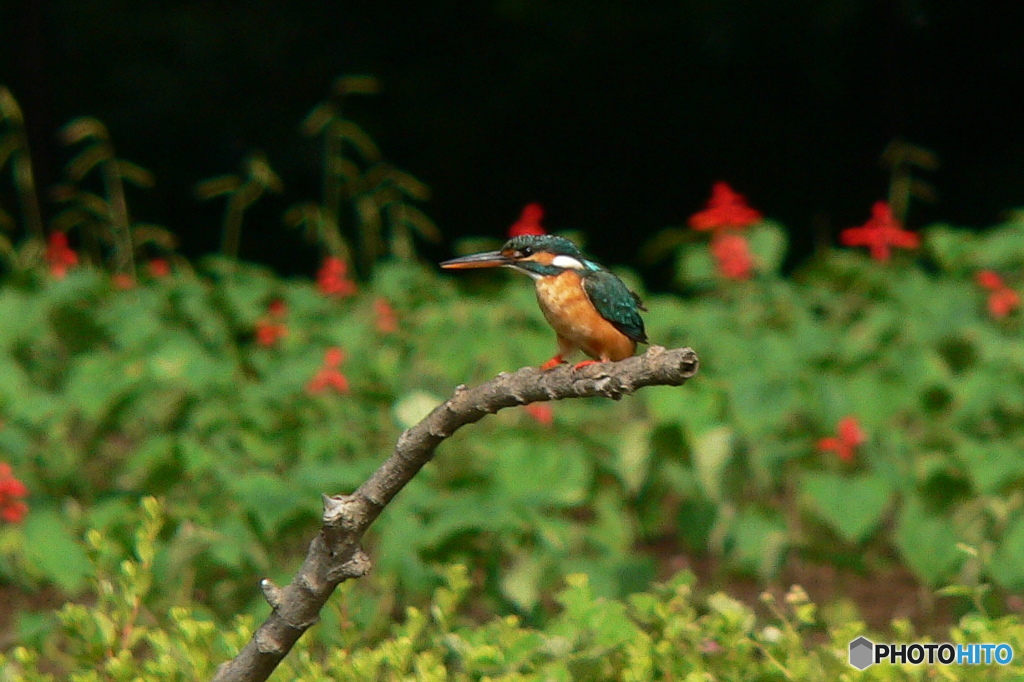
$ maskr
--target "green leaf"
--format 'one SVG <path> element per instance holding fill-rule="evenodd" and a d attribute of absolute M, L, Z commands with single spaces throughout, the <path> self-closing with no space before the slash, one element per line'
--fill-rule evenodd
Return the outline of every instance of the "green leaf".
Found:
<path fill-rule="evenodd" d="M 806 473 L 800 481 L 801 492 L 812 500 L 821 517 L 848 542 L 857 543 L 867 539 L 880 522 L 892 499 L 892 491 L 886 481 L 870 475 L 844 476 L 828 473 Z"/>
<path fill-rule="evenodd" d="M 511 566 L 503 570 L 500 583 L 502 592 L 516 607 L 525 612 L 531 611 L 537 605 L 540 595 L 540 582 L 543 576 L 544 568 L 543 564 L 534 553 L 521 553 L 514 558 Z"/>
<path fill-rule="evenodd" d="M 637 626 L 627 617 L 624 604 L 603 599 L 595 599 L 591 590 L 588 577 L 584 574 L 572 574 L 565 579 L 569 586 L 555 597 L 565 610 L 558 622 L 553 628 L 556 632 L 573 633 L 580 637 L 591 638 L 594 645 L 603 649 L 614 648 L 632 640 L 637 634 Z"/>
<path fill-rule="evenodd" d="M 961 442 L 955 451 L 958 457 L 964 464 L 978 492 L 984 495 L 995 495 L 1006 485 L 1024 477 L 1024 458 L 1021 457 L 1019 448 L 1009 443 L 970 440 Z"/>
<path fill-rule="evenodd" d="M 47 579 L 54 582 L 67 593 L 75 593 L 81 590 L 93 570 L 85 550 L 74 534 L 69 530 L 67 517 L 54 509 L 42 507 L 33 507 L 24 521 L 25 545 L 26 559 L 33 565 L 38 568 Z"/>
<path fill-rule="evenodd" d="M 498 447 L 493 473 L 498 496 L 505 501 L 520 502 L 529 505 L 550 505 L 570 507 L 586 501 L 592 480 L 593 462 L 579 450 L 574 448 L 551 449 L 539 446 L 533 438 L 518 437 L 503 447 Z"/>
<path fill-rule="evenodd" d="M 722 476 L 732 456 L 734 434 L 732 428 L 727 426 L 720 426 L 715 428 L 707 430 L 695 437 L 691 446 L 698 480 L 708 497 L 715 501 L 721 501 L 723 493 L 723 480 Z"/>
<path fill-rule="evenodd" d="M 780 567 L 788 545 L 786 527 L 784 522 L 776 516 L 757 509 L 744 509 L 733 519 L 731 536 L 732 546 L 730 557 L 744 570 L 756 572 L 761 578 L 767 578 L 775 575 Z"/>
<path fill-rule="evenodd" d="M 234 367 L 213 357 L 191 337 L 178 333 L 170 333 L 162 345 L 153 351 L 147 359 L 147 373 L 155 379 L 170 381 L 179 380 L 197 391 L 209 390 L 218 386 L 227 386 L 231 384 Z"/>
<path fill-rule="evenodd" d="M 19 292 L 11 288 L 1 288 L 0 293 L 0 321 L 0 348 L 8 348 L 19 342 L 41 333 L 46 316 L 46 308 L 31 296 Z"/>
<path fill-rule="evenodd" d="M 618 436 L 617 456 L 612 463 L 620 481 L 628 492 L 635 494 L 640 490 L 647 478 L 650 463 L 651 449 L 651 428 L 649 424 L 642 422 L 634 422 L 623 426 Z"/>
<path fill-rule="evenodd" d="M 422 420 L 444 401 L 444 399 L 421 390 L 417 390 L 404 395 L 394 404 L 393 411 L 396 422 L 404 429 L 410 428 Z"/>
<path fill-rule="evenodd" d="M 1000 541 L 997 549 L 992 558 L 990 569 L 993 577 L 1000 586 L 1012 591 L 1018 591 L 1024 588 L 1024 515 L 1018 514 L 1017 518 L 1012 522 Z"/>
<path fill-rule="evenodd" d="M 229 484 L 234 495 L 243 506 L 253 514 L 264 532 L 273 533 L 282 525 L 304 509 L 296 504 L 301 501 L 288 484 L 279 477 L 265 472 L 255 472 L 240 476 Z"/>
<path fill-rule="evenodd" d="M 95 421 L 107 415 L 130 388 L 137 383 L 141 375 L 141 366 L 125 367 L 120 357 L 107 353 L 90 353 L 77 361 L 74 365 L 65 387 L 66 396 L 83 416 L 90 421 Z"/>
<path fill-rule="evenodd" d="M 717 275 L 717 268 L 707 245 L 702 243 L 697 245 L 687 245 L 680 249 L 677 256 L 676 275 L 676 284 L 681 287 L 687 287 L 695 285 L 709 285 L 715 283 Z"/>
<path fill-rule="evenodd" d="M 759 271 L 767 273 L 777 273 L 780 269 L 785 256 L 787 244 L 787 238 L 781 226 L 773 222 L 763 222 L 749 229 L 746 234 L 751 250 L 756 259 Z"/>
<path fill-rule="evenodd" d="M 958 568 L 964 557 L 957 547 L 958 537 L 951 519 L 930 511 L 918 497 L 914 496 L 907 499 L 899 513 L 895 537 L 896 545 L 906 563 L 922 581 L 931 586 L 937 586 L 945 581 Z"/>

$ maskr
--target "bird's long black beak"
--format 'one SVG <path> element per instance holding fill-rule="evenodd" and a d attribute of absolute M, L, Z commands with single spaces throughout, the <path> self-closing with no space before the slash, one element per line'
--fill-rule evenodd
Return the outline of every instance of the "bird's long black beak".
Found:
<path fill-rule="evenodd" d="M 491 251 L 466 256 L 446 261 L 440 263 L 440 268 L 451 269 L 485 268 L 505 266 L 514 262 L 500 251 Z"/>

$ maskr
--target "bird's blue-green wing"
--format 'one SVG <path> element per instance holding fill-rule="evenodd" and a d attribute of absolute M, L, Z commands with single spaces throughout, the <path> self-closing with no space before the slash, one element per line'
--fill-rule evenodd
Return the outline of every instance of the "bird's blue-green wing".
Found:
<path fill-rule="evenodd" d="M 638 296 L 627 287 L 624 282 L 611 272 L 602 269 L 589 272 L 582 278 L 585 292 L 600 315 L 633 341 L 647 343 L 647 338 L 643 321 L 638 312 L 643 307 Z"/>

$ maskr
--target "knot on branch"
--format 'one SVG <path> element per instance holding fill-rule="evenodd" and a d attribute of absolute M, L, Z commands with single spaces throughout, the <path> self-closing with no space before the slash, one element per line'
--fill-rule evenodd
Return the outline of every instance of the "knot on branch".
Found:
<path fill-rule="evenodd" d="M 339 531 L 343 533 L 357 531 L 360 527 L 368 507 L 373 501 L 364 496 L 348 495 L 337 495 L 333 496 L 323 495 L 322 498 L 324 510 L 322 517 L 324 530 Z"/>
<path fill-rule="evenodd" d="M 339 583 L 347 579 L 358 578 L 368 574 L 372 567 L 372 563 L 369 557 L 362 549 L 357 547 L 350 558 L 339 565 L 332 566 L 328 572 L 327 577 L 331 581 Z"/>

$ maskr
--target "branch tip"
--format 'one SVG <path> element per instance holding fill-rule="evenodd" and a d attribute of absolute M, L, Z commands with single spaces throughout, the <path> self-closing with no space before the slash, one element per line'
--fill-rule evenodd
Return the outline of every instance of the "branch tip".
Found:
<path fill-rule="evenodd" d="M 280 588 L 272 581 L 268 579 L 263 579 L 260 583 L 260 587 L 266 600 L 272 609 L 276 610 L 281 606 L 282 600 L 282 593 Z"/>
<path fill-rule="evenodd" d="M 330 496 L 326 494 L 322 494 L 322 500 L 324 511 L 324 517 L 336 515 L 343 504 L 341 496 Z"/>

